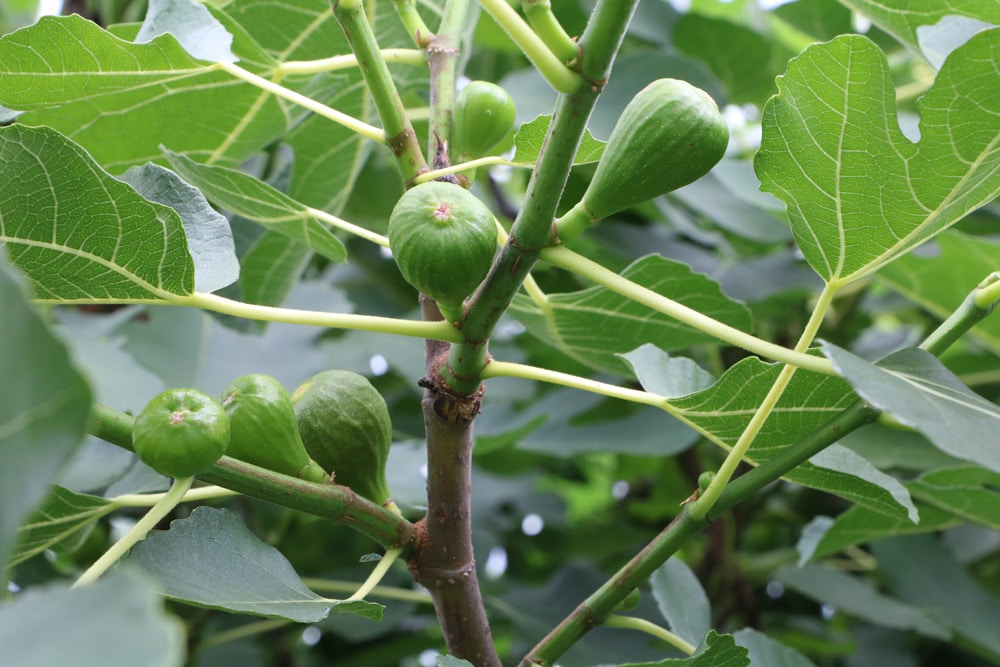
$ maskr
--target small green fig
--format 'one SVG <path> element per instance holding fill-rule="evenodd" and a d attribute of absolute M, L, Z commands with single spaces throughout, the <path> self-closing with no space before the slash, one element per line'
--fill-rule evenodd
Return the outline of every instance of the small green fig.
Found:
<path fill-rule="evenodd" d="M 432 181 L 415 186 L 403 194 L 391 213 L 388 226 L 390 248 L 403 277 L 418 290 L 437 302 L 443 314 L 452 322 L 460 316 L 463 301 L 482 282 L 491 267 L 497 246 L 497 230 L 492 213 L 478 198 L 460 186 L 448 182 Z"/>
<path fill-rule="evenodd" d="M 627 105 L 613 129 L 592 180 L 580 202 L 555 223 L 559 237 L 564 243 L 574 238 L 593 222 L 686 185 L 703 176 L 722 159 L 728 146 L 729 134 L 728 126 L 713 99 L 702 90 L 684 81 L 672 79 L 659 79 L 641 90 Z"/>
<path fill-rule="evenodd" d="M 463 162 L 484 156 L 509 133 L 514 124 L 516 113 L 514 101 L 508 92 L 495 83 L 484 81 L 472 81 L 460 90 L 455 99 L 453 118 L 452 152 L 456 162 Z"/>
<path fill-rule="evenodd" d="M 205 471 L 226 453 L 230 437 L 229 419 L 220 404 L 209 396 L 195 389 L 175 388 L 162 392 L 151 400 L 135 419 L 132 435 L 133 449 L 141 460 L 159 473 L 178 478 L 190 477 Z"/>
<path fill-rule="evenodd" d="M 249 374 L 235 379 L 223 390 L 221 403 L 229 418 L 230 430 L 229 456 L 270 470 L 316 483 L 329 483 L 329 476 L 320 465 L 310 458 L 299 434 L 295 411 L 289 394 L 277 379 L 263 374 Z"/>
<path fill-rule="evenodd" d="M 368 379 L 357 373 L 341 370 L 332 370 L 319 373 L 304 383 L 293 392 L 292 399 L 301 436 L 307 451 L 323 468 L 331 472 L 336 484 L 347 486 L 360 495 L 378 504 L 386 504 L 390 498 L 385 469 L 392 437 L 392 425 L 386 402 Z"/>

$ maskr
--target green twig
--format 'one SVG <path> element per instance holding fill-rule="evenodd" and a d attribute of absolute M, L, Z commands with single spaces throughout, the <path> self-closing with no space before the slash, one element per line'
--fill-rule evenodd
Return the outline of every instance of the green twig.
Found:
<path fill-rule="evenodd" d="M 225 456 L 208 470 L 198 475 L 198 479 L 255 498 L 345 524 L 389 548 L 405 545 L 413 534 L 414 525 L 397 514 L 359 496 L 346 487 L 330 484 L 319 485 L 284 475 Z M 88 433 L 125 449 L 132 450 L 132 437 L 133 417 L 102 404 L 95 404 Z"/>
<path fill-rule="evenodd" d="M 552 242 L 552 221 L 592 109 L 602 89 L 602 85 L 587 85 L 571 95 L 560 95 L 540 153 L 538 162 L 527 187 L 523 205 L 514 222 L 508 239 L 489 274 L 476 294 L 471 297 L 466 315 L 460 326 L 470 343 L 453 346 L 448 365 L 442 372 L 448 383 L 459 391 L 474 391 L 485 359 L 487 342 L 494 328 L 538 258 L 540 251 Z M 582 70 L 586 80 L 605 81 L 638 0 L 602 0 L 596 7 L 581 42 L 588 53 L 588 69 Z"/>
<path fill-rule="evenodd" d="M 860 427 L 874 422 L 881 413 L 860 399 L 815 431 L 748 472 L 730 481 L 704 517 L 696 518 L 690 514 L 691 503 L 663 531 L 565 619 L 520 663 L 520 667 L 548 667 L 585 633 L 605 620 L 631 591 L 642 583 L 690 538 L 727 510 L 751 496 Z M 922 347 L 938 357 L 952 343 L 983 318 L 986 309 L 973 305 L 977 291 L 974 290 L 958 310 L 927 338 Z"/>
<path fill-rule="evenodd" d="M 527 18 L 534 30 L 555 56 L 559 58 L 565 63 L 571 62 L 577 55 L 577 44 L 568 34 L 553 13 L 550 0 L 522 0 L 522 7 Z"/>
<path fill-rule="evenodd" d="M 417 11 L 417 4 L 416 0 L 394 0 L 396 11 L 401 21 L 416 45 L 421 48 L 425 48 L 434 35 Z"/>
<path fill-rule="evenodd" d="M 507 33 L 552 87 L 558 92 L 565 94 L 571 94 L 578 91 L 584 83 L 579 74 L 568 68 L 549 47 L 505 0 L 480 0 L 481 4 L 492 17 Z M 629 5 L 633 4 L 630 0 L 621 4 Z"/>
<path fill-rule="evenodd" d="M 460 40 L 469 16 L 470 2 L 466 0 L 449 0 L 445 6 L 441 24 L 437 34 L 427 42 L 426 56 L 430 74 L 430 106 L 428 148 L 428 160 L 435 169 L 449 166 L 447 146 L 450 142 L 452 133 L 452 112 L 456 85 L 458 60 L 460 55 Z"/>
<path fill-rule="evenodd" d="M 349 601 L 362 600 L 378 585 L 394 562 L 398 559 L 402 552 L 402 548 L 397 547 L 389 550 L 385 553 L 364 583 L 351 595 L 345 600 Z"/>
<path fill-rule="evenodd" d="M 361 0 L 333 0 L 333 10 L 353 50 L 383 126 L 387 143 L 393 154 L 405 182 L 410 183 L 419 174 L 428 170 L 420 148 L 419 143 L 367 18 Z"/>
<path fill-rule="evenodd" d="M 176 479 L 170 489 L 121 539 L 116 542 L 78 578 L 71 588 L 75 588 L 94 582 L 122 557 L 137 543 L 146 537 L 148 533 L 182 501 L 192 485 L 194 477 Z"/>

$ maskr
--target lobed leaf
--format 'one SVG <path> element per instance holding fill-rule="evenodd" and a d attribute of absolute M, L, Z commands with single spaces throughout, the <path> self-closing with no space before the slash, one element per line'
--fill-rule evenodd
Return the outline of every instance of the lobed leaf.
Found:
<path fill-rule="evenodd" d="M 764 189 L 785 202 L 793 233 L 811 266 L 829 283 L 846 283 L 865 276 L 933 237 L 1000 193 L 1000 69 L 983 65 L 1000 59 L 1000 28 L 982 32 L 951 54 L 933 85 L 921 99 L 920 141 L 914 145 L 899 129 L 888 65 L 882 52 L 867 38 L 848 35 L 808 49 L 790 63 L 788 71 L 779 81 L 779 92 L 764 108 L 762 144 L 754 163 Z"/>
<path fill-rule="evenodd" d="M 19 178 L 0 180 L 0 211 L 3 221 L 0 237 L 12 262 L 28 276 L 37 300 L 57 302 L 120 302 L 167 299 L 172 295 L 188 295 L 194 290 L 194 267 L 181 219 L 173 209 L 144 200 L 134 189 L 105 173 L 82 148 L 51 129 L 17 125 L 0 128 L 0 161 Z"/>
<path fill-rule="evenodd" d="M 520 165 L 529 166 L 534 165 L 540 154 L 551 119 L 550 115 L 542 115 L 529 122 L 522 124 L 517 131 L 514 139 L 515 151 L 513 162 Z M 606 143 L 593 138 L 589 130 L 585 130 L 573 162 L 574 165 L 593 163 L 598 161 L 603 153 Z"/>
<path fill-rule="evenodd" d="M 867 17 L 884 30 L 916 50 L 919 42 L 917 31 L 919 27 L 936 23 L 949 16 L 962 16 L 1000 25 L 1000 6 L 992 0 L 922 0 L 918 3 L 901 3 L 895 0 L 840 0 L 841 3 Z"/>

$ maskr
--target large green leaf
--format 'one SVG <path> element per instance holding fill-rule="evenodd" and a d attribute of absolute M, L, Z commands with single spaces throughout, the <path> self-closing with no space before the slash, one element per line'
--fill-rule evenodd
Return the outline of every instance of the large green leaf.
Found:
<path fill-rule="evenodd" d="M 776 381 L 781 370 L 781 364 L 770 364 L 751 357 L 732 366 L 712 387 L 671 401 L 680 418 L 723 447 L 732 447 L 742 434 L 750 418 L 758 410 L 760 399 Z M 852 404 L 857 398 L 848 384 L 841 378 L 800 371 L 794 376 L 746 454 L 746 459 L 755 465 L 769 460 L 811 433 Z M 904 487 L 896 479 L 882 473 L 863 458 L 835 445 L 832 449 L 784 475 L 786 479 L 810 487 L 830 492 L 889 516 L 916 521 L 917 513 Z"/>
<path fill-rule="evenodd" d="M 56 302 L 120 302 L 140 300 L 163 300 L 172 295 L 189 295 L 194 289 L 194 267 L 181 219 L 173 209 L 144 200 L 134 189 L 103 171 L 82 148 L 51 129 L 14 125 L 0 129 L 0 161 L 19 178 L 0 179 L 0 213 L 4 222 L 0 240 L 6 247 L 11 261 L 26 273 L 37 299 Z"/>
<path fill-rule="evenodd" d="M 1000 71 L 993 65 L 1000 57 L 1000 28 L 983 32 L 952 53 L 933 85 L 920 100 L 920 141 L 914 144 L 902 134 L 896 119 L 894 93 L 885 56 L 868 38 L 848 35 L 810 48 L 790 63 L 788 73 L 779 79 L 779 94 L 770 100 L 763 111 L 763 139 L 754 164 L 764 188 L 785 202 L 795 238 L 810 264 L 828 282 L 844 283 L 861 278 L 936 235 L 1000 192 Z"/>
<path fill-rule="evenodd" d="M 839 0 L 845 5 L 871 19 L 875 24 L 915 49 L 918 45 L 917 28 L 936 23 L 949 16 L 962 16 L 1000 25 L 1000 5 L 994 0 L 922 0 L 918 2 L 901 2 L 897 0 Z"/>
<path fill-rule="evenodd" d="M 975 394 L 964 385 L 930 353 L 919 349 L 906 349 L 893 354 L 874 365 L 830 343 L 823 343 L 824 352 L 842 375 L 848 379 L 859 395 L 875 407 L 888 412 L 901 422 L 919 430 L 941 450 L 959 458 L 977 463 L 993 471 L 1000 471 L 1000 449 L 996 445 L 1000 422 L 1000 407 Z"/>
<path fill-rule="evenodd" d="M 1000 242 L 989 238 L 967 236 L 953 230 L 939 236 L 936 240 L 940 253 L 930 257 L 910 254 L 895 261 L 878 272 L 877 279 L 942 319 L 947 318 L 975 287 L 992 272 L 1000 270 Z M 988 317 L 970 330 L 969 335 L 976 338 L 996 354 L 1000 356 L 1000 317 Z"/>
<path fill-rule="evenodd" d="M 3 649 L 4 664 L 20 667 L 51 667 L 55 665 L 71 665 L 78 667 L 179 667 L 184 664 L 185 643 L 182 624 L 163 610 L 162 600 L 149 582 L 132 574 L 128 575 L 115 574 L 88 586 L 68 591 L 59 586 L 28 590 L 18 595 L 12 604 L 0 606 L 0 645 Z"/>
<path fill-rule="evenodd" d="M 193 59 L 171 34 L 160 35 L 148 43 L 136 44 L 121 39 L 76 15 L 67 17 L 46 17 L 34 26 L 0 39 L 0 73 L 6 84 L 0 88 L 0 105 L 28 111 L 18 119 L 25 124 L 48 124 L 83 145 L 102 166 L 113 172 L 149 161 L 162 161 L 159 145 L 236 164 L 285 132 L 288 120 L 281 102 L 217 69 L 216 64 Z"/>
<path fill-rule="evenodd" d="M 0 332 L 0 374 L 7 387 L 0 399 L 0 490 L 0 564 L 5 563 L 15 541 L 18 527 L 43 499 L 58 472 L 83 439 L 90 413 L 91 395 L 85 380 L 72 365 L 65 345 L 50 332 L 39 315 L 27 301 L 20 282 L 0 255 L 0 311 L 4 320 Z"/>
<path fill-rule="evenodd" d="M 891 517 L 859 505 L 853 506 L 832 520 L 828 517 L 818 517 L 805 527 L 797 546 L 801 563 L 832 555 L 848 547 L 871 542 L 889 537 L 933 532 L 958 525 L 962 521 L 952 514 L 917 501 L 916 505 L 920 515 L 920 523 L 915 523 L 905 518 Z"/>
<path fill-rule="evenodd" d="M 193 604 L 236 612 L 287 619 L 298 622 L 314 622 L 326 617 L 330 611 L 355 614 L 376 619 L 380 618 L 382 606 L 371 602 L 334 600 L 320 597 L 306 587 L 285 558 L 274 548 L 257 539 L 246 527 L 239 515 L 227 510 L 199 506 L 187 519 L 174 521 L 169 531 L 155 532 L 134 548 L 129 559 L 156 576 L 163 586 L 168 597 Z"/>
<path fill-rule="evenodd" d="M 210 199 L 223 208 L 264 225 L 268 229 L 305 243 L 313 250 L 333 261 L 341 262 L 346 259 L 346 250 L 340 240 L 309 212 L 307 207 L 267 184 L 244 172 L 221 166 L 200 164 L 182 155 L 167 151 L 167 159 L 180 176 L 200 189 Z"/>
<path fill-rule="evenodd" d="M 549 295 L 546 304 L 540 305 L 525 295 L 517 295 L 511 307 L 510 313 L 525 325 L 531 333 L 596 369 L 621 375 L 627 374 L 627 366 L 619 356 L 648 343 L 668 352 L 715 340 L 711 336 L 600 286 L 596 286 L 575 292 Z M 656 255 L 649 255 L 634 262 L 622 272 L 623 277 L 742 330 L 750 329 L 750 315 L 745 306 L 726 297 L 715 282 L 684 264 Z"/>

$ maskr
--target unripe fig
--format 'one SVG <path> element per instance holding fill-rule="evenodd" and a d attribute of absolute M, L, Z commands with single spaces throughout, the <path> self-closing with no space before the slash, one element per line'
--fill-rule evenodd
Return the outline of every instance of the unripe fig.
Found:
<path fill-rule="evenodd" d="M 133 449 L 142 461 L 161 474 L 179 478 L 190 477 L 205 471 L 226 453 L 230 433 L 228 417 L 223 409 L 214 399 L 195 389 L 179 388 L 164 391 L 152 399 L 135 419 L 132 435 Z"/>
<path fill-rule="evenodd" d="M 484 156 L 499 142 L 504 138 L 514 125 L 516 113 L 514 101 L 506 90 L 494 83 L 485 81 L 472 81 L 460 90 L 455 99 L 453 118 L 452 152 L 457 162 L 463 162 Z"/>
<path fill-rule="evenodd" d="M 372 384 L 363 376 L 349 371 L 332 370 L 320 373 L 305 382 L 293 392 L 292 399 L 302 440 L 308 453 L 326 470 L 330 471 L 336 484 L 347 486 L 360 495 L 378 504 L 386 504 L 390 497 L 385 469 L 392 437 L 391 419 L 385 401 Z"/>
<path fill-rule="evenodd" d="M 289 394 L 277 379 L 263 374 L 251 374 L 234 379 L 222 392 L 222 405 L 229 417 L 230 431 L 229 456 L 270 470 L 316 483 L 329 483 L 329 476 L 318 463 L 311 459 L 299 434 L 295 411 Z"/>
<path fill-rule="evenodd" d="M 419 291 L 437 302 L 443 314 L 452 322 L 460 316 L 463 301 L 483 280 L 491 267 L 497 244 L 497 231 L 492 213 L 478 198 L 460 186 L 448 182 L 432 181 L 415 186 L 403 194 L 391 213 L 388 226 L 388 236 L 391 250 L 404 278 Z"/>
<path fill-rule="evenodd" d="M 706 174 L 724 156 L 729 137 L 728 127 L 715 102 L 708 94 L 687 82 L 673 79 L 660 79 L 648 85 L 629 102 L 613 129 L 592 180 L 580 202 L 555 223 L 559 237 L 564 242 L 571 240 L 593 222 L 691 183 Z"/>

